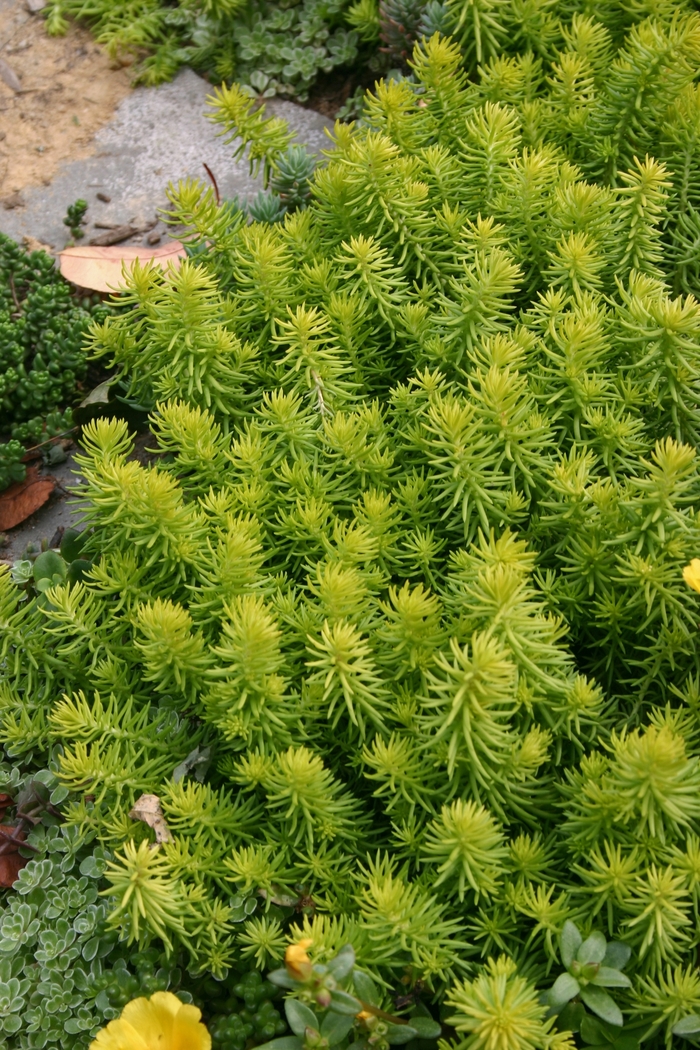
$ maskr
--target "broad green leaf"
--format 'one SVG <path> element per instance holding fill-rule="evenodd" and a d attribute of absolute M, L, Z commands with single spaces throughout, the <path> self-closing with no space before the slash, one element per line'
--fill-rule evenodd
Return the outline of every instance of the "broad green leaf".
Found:
<path fill-rule="evenodd" d="M 614 1046 L 615 1050 L 639 1050 L 640 1044 L 640 1039 L 636 1036 L 624 1033 L 614 1040 Z"/>
<path fill-rule="evenodd" d="M 103 1013 L 110 1005 L 110 999 L 105 988 L 98 993 L 95 999 L 95 1006 Z"/>
<path fill-rule="evenodd" d="M 568 973 L 563 973 L 556 980 L 554 984 L 545 994 L 545 998 L 547 1003 L 553 1011 L 558 1013 L 561 1008 L 571 999 L 578 994 L 580 990 L 580 986 L 578 982 L 573 976 Z"/>
<path fill-rule="evenodd" d="M 92 567 L 92 562 L 85 559 L 77 559 L 69 565 L 67 572 L 67 580 L 72 583 L 78 582 L 84 579 L 86 575 Z"/>
<path fill-rule="evenodd" d="M 327 963 L 327 968 L 336 980 L 340 981 L 350 974 L 353 968 L 355 961 L 355 955 L 354 950 L 351 945 L 345 945 L 339 952 L 336 957 Z"/>
<path fill-rule="evenodd" d="M 328 1040 L 329 1046 L 333 1046 L 341 1042 L 352 1028 L 355 1022 L 355 1017 L 348 1014 L 340 1014 L 330 1010 L 326 1014 L 321 1025 L 320 1032 L 321 1036 Z"/>
<path fill-rule="evenodd" d="M 608 943 L 603 961 L 604 965 L 619 970 L 623 970 L 629 960 L 631 953 L 631 947 L 621 942 L 614 941 Z"/>
<path fill-rule="evenodd" d="M 99 937 L 92 937 L 83 944 L 82 953 L 83 958 L 88 962 L 92 961 L 97 955 L 100 944 Z"/>
<path fill-rule="evenodd" d="M 631 987 L 632 983 L 628 977 L 618 970 L 605 966 L 601 966 L 596 976 L 592 980 L 591 984 L 604 987 Z"/>
<path fill-rule="evenodd" d="M 580 997 L 587 1007 L 598 1016 L 611 1024 L 621 1026 L 623 1022 L 622 1014 L 619 1008 L 609 994 L 603 990 L 604 989 L 589 985 L 580 990 Z"/>
<path fill-rule="evenodd" d="M 442 1031 L 442 1027 L 438 1022 L 431 1018 L 413 1015 L 409 1019 L 409 1023 L 411 1027 L 415 1029 L 419 1038 L 430 1040 L 435 1040 L 439 1038 Z"/>
<path fill-rule="evenodd" d="M 580 946 L 576 954 L 577 961 L 581 963 L 602 963 L 606 953 L 607 943 L 605 936 L 599 931 L 594 931 Z"/>
<path fill-rule="evenodd" d="M 69 527 L 64 533 L 60 545 L 60 555 L 68 564 L 79 558 L 82 552 L 88 537 L 88 530 L 80 531 Z"/>
<path fill-rule="evenodd" d="M 289 989 L 293 989 L 297 983 L 288 973 L 286 969 L 280 968 L 267 974 L 267 980 L 279 987 Z"/>
<path fill-rule="evenodd" d="M 578 1002 L 569 1002 L 558 1015 L 557 1020 L 557 1028 L 561 1031 L 570 1031 L 574 1033 L 579 1032 L 583 1020 L 588 1016 L 582 1003 Z"/>
<path fill-rule="evenodd" d="M 700 1016 L 691 1014 L 683 1018 L 676 1023 L 672 1030 L 674 1035 L 685 1036 L 690 1036 L 700 1033 Z"/>
<path fill-rule="evenodd" d="M 354 987 L 358 997 L 365 1002 L 374 1005 L 378 1004 L 380 997 L 376 985 L 370 976 L 358 969 L 353 969 L 353 979 Z"/>
<path fill-rule="evenodd" d="M 331 993 L 331 1008 L 339 1013 L 357 1015 L 362 1009 L 362 1005 L 357 998 L 343 991 L 337 990 Z"/>
<path fill-rule="evenodd" d="M 57 785 L 53 790 L 50 796 L 50 801 L 52 805 L 58 806 L 67 798 L 70 792 L 64 785 Z"/>
<path fill-rule="evenodd" d="M 570 967 L 582 942 L 581 934 L 575 924 L 568 919 L 564 924 L 560 937 L 560 947 L 562 962 L 566 969 Z"/>
<path fill-rule="evenodd" d="M 101 878 L 106 867 L 106 862 L 99 862 L 92 854 L 83 860 L 80 865 L 80 873 L 83 875 L 93 879 L 97 879 Z"/>
<path fill-rule="evenodd" d="M 57 553 L 51 550 L 47 550 L 40 554 L 34 562 L 33 571 L 34 580 L 38 583 L 41 581 L 48 580 L 52 586 L 54 583 L 65 579 L 67 568 L 64 559 Z"/>
<path fill-rule="evenodd" d="M 387 1039 L 390 1045 L 402 1045 L 409 1042 L 417 1036 L 417 1031 L 412 1026 L 406 1025 L 398 1025 L 387 1023 Z"/>
<path fill-rule="evenodd" d="M 256 1048 L 256 1050 L 302 1050 L 304 1044 L 302 1038 L 295 1036 L 284 1036 L 267 1042 Z"/>
<path fill-rule="evenodd" d="M 580 1033 L 583 1040 L 589 1044 L 610 1044 L 619 1032 L 619 1028 L 609 1025 L 604 1021 L 594 1016 L 586 1014 L 582 1020 L 580 1026 Z"/>
<path fill-rule="evenodd" d="M 306 1005 L 293 998 L 286 998 L 284 1006 L 287 1019 L 290 1026 L 295 1035 L 303 1037 L 307 1028 L 318 1030 L 320 1026 L 319 1020 L 314 1012 Z"/>

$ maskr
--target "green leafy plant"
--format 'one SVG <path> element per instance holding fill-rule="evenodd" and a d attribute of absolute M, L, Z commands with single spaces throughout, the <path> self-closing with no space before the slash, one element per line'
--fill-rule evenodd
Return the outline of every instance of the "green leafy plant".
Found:
<path fill-rule="evenodd" d="M 22 481 L 26 475 L 26 469 L 22 461 L 25 451 L 21 442 L 14 439 L 0 443 L 0 491 L 14 482 Z"/>
<path fill-rule="evenodd" d="M 674 1025 L 672 1030 L 673 1034 L 687 1039 L 693 1043 L 697 1043 L 698 1036 L 700 1036 L 700 1017 L 692 1014 L 683 1018 Z"/>
<path fill-rule="evenodd" d="M 21 834 L 32 857 L 22 869 L 7 899 L 0 903 L 0 972 L 2 976 L 2 1032 L 7 1043 L 19 1045 L 62 1045 L 69 1039 L 77 1046 L 85 1046 L 102 1022 L 102 1013 L 95 1005 L 94 979 L 102 972 L 102 961 L 114 946 L 114 939 L 105 933 L 104 922 L 109 910 L 105 902 L 100 902 L 94 876 L 100 874 L 99 855 L 83 849 L 75 829 L 59 827 L 56 807 L 66 796 L 53 775 L 46 771 L 3 785 L 13 793 L 19 823 L 32 828 L 28 835 Z"/>
<path fill-rule="evenodd" d="M 66 215 L 63 222 L 69 229 L 73 239 L 78 239 L 84 236 L 82 228 L 84 217 L 87 211 L 88 205 L 86 201 L 82 199 L 78 199 L 72 204 L 68 206 Z"/>
<path fill-rule="evenodd" d="M 139 463 L 124 420 L 98 418 L 84 428 L 81 458 L 85 575 L 76 582 L 51 571 L 41 597 L 9 571 L 0 572 L 1 736 L 12 760 L 49 756 L 66 796 L 62 819 L 91 848 L 111 851 L 102 890 L 119 948 L 182 960 L 194 981 L 226 983 L 245 966 L 285 964 L 286 989 L 314 1014 L 296 1011 L 291 1040 L 331 1038 L 330 1004 L 368 1004 L 367 1046 L 388 1039 L 405 1010 L 437 1010 L 458 1045 L 526 1050 L 589 1046 L 671 1045 L 678 1022 L 700 1012 L 697 954 L 700 905 L 700 657 L 697 643 L 700 476 L 697 453 L 700 306 L 693 293 L 694 269 L 675 250 L 687 235 L 678 201 L 697 208 L 691 90 L 700 62 L 697 11 L 610 3 L 595 14 L 575 4 L 557 7 L 561 33 L 535 54 L 525 33 L 468 78 L 459 45 L 437 34 L 414 48 L 409 76 L 384 81 L 365 98 L 362 124 L 336 126 L 334 147 L 310 176 L 307 206 L 282 211 L 275 193 L 261 222 L 192 179 L 170 188 L 170 218 L 184 228 L 189 254 L 176 272 L 135 265 L 123 300 L 129 308 L 90 326 L 89 351 L 115 369 L 126 397 L 151 410 L 153 460 Z M 211 99 L 214 120 L 272 186 L 293 136 L 237 87 L 224 87 Z M 331 963 L 348 944 L 379 998 L 333 973 Z M 152 826 L 132 814 L 142 794 L 156 796 L 162 817 Z M 533 4 L 527 34 L 555 9 Z M 507 37 L 486 25 L 481 50 Z"/>
<path fill-rule="evenodd" d="M 40 604 L 45 605 L 48 600 L 47 592 L 58 584 L 80 580 L 94 563 L 81 556 L 87 536 L 74 529 L 66 529 L 62 537 L 59 550 L 44 549 L 39 551 L 29 550 L 25 552 L 25 557 L 13 565 L 13 576 L 16 582 L 21 583 L 28 596 L 36 596 Z"/>
<path fill-rule="evenodd" d="M 269 974 L 268 979 L 291 993 L 285 1001 L 285 1011 L 292 1034 L 265 1044 L 265 1050 L 302 1050 L 313 1047 L 331 1047 L 348 1042 L 358 1048 L 376 1047 L 383 1050 L 392 1045 L 402 1045 L 416 1039 L 437 1040 L 442 1027 L 425 1011 L 414 1010 L 408 1019 L 390 1015 L 381 1008 L 383 997 L 371 977 L 355 967 L 355 954 L 351 945 L 346 945 L 325 964 L 313 963 L 304 950 L 311 943 L 306 938 L 287 948 L 285 959 L 286 966 Z"/>
<path fill-rule="evenodd" d="M 87 5 L 81 0 L 50 0 L 47 10 L 47 26 L 49 33 L 65 33 L 69 17 L 84 20 L 92 26 L 97 38 L 113 59 L 141 59 L 136 68 L 136 81 L 152 85 L 170 79 L 184 63 L 210 75 L 213 81 L 242 81 L 251 97 L 285 94 L 304 100 L 318 76 L 353 63 L 358 55 L 359 35 L 345 24 L 343 15 L 348 0 L 303 0 L 295 4 L 267 4 L 257 0 L 214 0 L 201 5 L 183 1 L 173 5 L 156 0 L 133 0 L 126 6 L 113 0 L 103 0 Z"/>
<path fill-rule="evenodd" d="M 607 1048 L 617 1048 L 617 1050 L 638 1050 L 640 1043 L 639 1035 L 630 1032 L 617 1026 L 604 1021 L 600 1018 L 586 1014 L 580 1021 L 580 1034 L 583 1045 L 607 1050 Z"/>
<path fill-rule="evenodd" d="M 454 1027 L 458 1036 L 457 1046 L 466 1050 L 500 1040 L 510 1046 L 531 1046 L 541 1050 L 547 1047 L 570 1047 L 570 1034 L 553 1031 L 553 1018 L 546 1019 L 547 1008 L 539 1003 L 534 986 L 519 974 L 513 961 L 501 955 L 498 959 L 489 959 L 477 977 L 457 984 L 446 997 L 446 1004 L 456 1011 L 448 1017 L 448 1023 Z"/>
<path fill-rule="evenodd" d="M 0 443 L 0 491 L 12 482 L 24 480 L 24 444 L 35 444 L 71 429 L 74 423 L 69 408 L 64 411 L 65 405 L 76 399 L 77 387 L 86 374 L 87 360 L 81 344 L 91 318 L 104 318 L 111 308 L 101 306 L 99 298 L 78 303 L 71 294 L 70 287 L 59 274 L 51 257 L 43 252 L 26 252 L 10 238 L 0 234 L 0 437 L 9 438 Z"/>
<path fill-rule="evenodd" d="M 30 829 L 21 835 L 25 859 L 12 888 L 0 897 L 0 972 L 2 976 L 0 1032 L 7 1046 L 86 1047 L 99 1028 L 118 1015 L 129 999 L 169 988 L 187 1003 L 195 999 L 205 1012 L 216 1050 L 242 1050 L 288 1030 L 273 1001 L 278 991 L 255 970 L 241 970 L 222 985 L 186 975 L 176 960 L 165 958 L 162 949 L 152 947 L 136 953 L 121 945 L 107 923 L 110 905 L 100 892 L 111 853 L 101 848 L 86 847 L 76 829 L 62 825 L 61 807 L 67 795 L 49 770 L 21 774 L 17 765 L 11 771 L 4 766 L 0 771 L 5 828 Z"/>
<path fill-rule="evenodd" d="M 609 1025 L 619 1026 L 623 1024 L 622 1013 L 606 988 L 631 988 L 631 981 L 622 971 L 630 958 L 632 949 L 620 942 L 608 942 L 602 933 L 595 931 L 584 940 L 574 922 L 567 920 L 564 924 L 560 937 L 560 956 L 567 971 L 558 977 L 549 991 L 545 993 L 543 1000 L 553 1014 L 560 1014 L 575 998 Z M 573 1013 L 569 1008 L 564 1025 L 576 1030 L 568 1014 Z"/>

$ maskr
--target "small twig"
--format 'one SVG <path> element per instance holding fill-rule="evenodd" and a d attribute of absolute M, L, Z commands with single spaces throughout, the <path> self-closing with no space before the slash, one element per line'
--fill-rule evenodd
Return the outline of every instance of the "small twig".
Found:
<path fill-rule="evenodd" d="M 54 435 L 49 436 L 45 440 L 34 446 L 29 447 L 24 451 L 27 453 L 40 449 L 55 439 L 67 436 L 75 432 L 80 429 L 79 424 L 69 429 Z"/>
<path fill-rule="evenodd" d="M 406 1025 L 411 1023 L 404 1018 L 401 1018 L 386 1012 L 375 1006 L 360 999 L 363 1010 L 371 1014 L 396 1025 Z"/>
<path fill-rule="evenodd" d="M 205 163 L 202 164 L 205 169 L 212 183 L 215 191 L 216 201 L 217 205 L 221 205 L 221 199 L 217 181 L 212 171 L 209 166 Z"/>
<path fill-rule="evenodd" d="M 25 833 L 28 825 L 28 823 L 25 818 L 20 818 L 19 823 L 13 827 L 13 834 L 3 835 L 0 839 L 0 856 L 12 852 L 8 846 L 13 845 L 28 849 L 34 852 L 41 852 L 38 848 L 27 843 L 25 839 L 14 838 L 14 832 Z"/>

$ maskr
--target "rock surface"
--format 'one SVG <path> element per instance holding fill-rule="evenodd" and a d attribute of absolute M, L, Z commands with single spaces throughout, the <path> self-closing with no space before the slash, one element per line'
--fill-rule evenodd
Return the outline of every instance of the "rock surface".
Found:
<path fill-rule="evenodd" d="M 215 176 L 223 197 L 251 198 L 261 187 L 260 179 L 251 178 L 247 159 L 232 160 L 235 145 L 226 145 L 216 125 L 206 118 L 207 98 L 213 87 L 187 68 L 172 81 L 155 88 L 137 88 L 119 104 L 114 119 L 95 135 L 93 156 L 64 165 L 49 185 L 23 190 L 23 206 L 0 212 L 0 230 L 19 241 L 27 235 L 60 251 L 70 236 L 62 222 L 67 206 L 80 197 L 88 201 L 86 240 L 98 235 L 102 227 L 95 228 L 94 223 L 146 225 L 167 202 L 165 191 L 167 184 L 191 176 L 208 181 L 203 165 L 207 164 Z M 297 140 L 314 154 L 330 145 L 324 129 L 332 127 L 332 122 L 321 115 L 284 100 L 267 101 L 267 112 L 284 118 L 297 133 Z M 146 243 L 141 235 L 124 243 Z"/>

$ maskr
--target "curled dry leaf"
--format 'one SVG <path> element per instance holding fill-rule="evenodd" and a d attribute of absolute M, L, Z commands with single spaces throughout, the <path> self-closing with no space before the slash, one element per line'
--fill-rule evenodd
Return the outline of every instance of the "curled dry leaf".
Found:
<path fill-rule="evenodd" d="M 162 811 L 159 796 L 151 794 L 143 794 L 136 802 L 129 814 L 129 818 L 141 820 L 155 831 L 156 842 L 160 844 L 174 841 Z"/>
<path fill-rule="evenodd" d="M 172 241 L 158 248 L 134 246 L 121 247 L 117 246 L 107 247 L 84 245 L 66 249 L 59 254 L 61 274 L 68 280 L 82 288 L 103 292 L 116 291 L 124 284 L 123 269 L 128 270 L 135 260 L 145 263 L 150 261 L 164 269 L 170 265 L 177 269 L 181 259 L 186 257 L 185 249 L 180 241 Z"/>
<path fill-rule="evenodd" d="M 56 483 L 55 478 L 49 475 L 38 476 L 37 466 L 29 466 L 24 481 L 13 483 L 0 494 L 0 531 L 12 528 L 25 520 L 43 506 L 48 500 L 54 491 Z"/>

